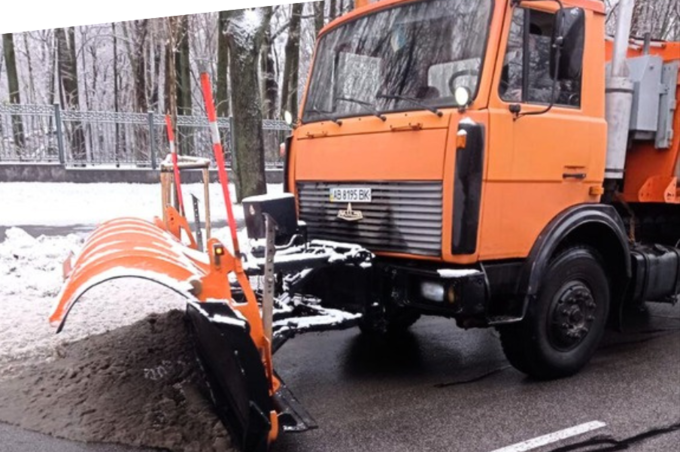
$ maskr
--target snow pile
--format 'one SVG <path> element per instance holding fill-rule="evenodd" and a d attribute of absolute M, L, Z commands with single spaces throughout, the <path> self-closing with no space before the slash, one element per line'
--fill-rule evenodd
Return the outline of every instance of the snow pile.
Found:
<path fill-rule="evenodd" d="M 0 309 L 3 314 L 0 318 L 0 373 L 0 379 L 17 371 L 32 358 L 44 358 L 53 356 L 57 347 L 65 341 L 72 341 L 130 324 L 152 313 L 166 312 L 171 309 L 184 309 L 184 298 L 169 289 L 148 281 L 132 279 L 115 280 L 96 287 L 85 294 L 72 310 L 63 332 L 57 336 L 48 323 L 48 316 L 62 283 L 62 263 L 72 251 L 79 249 L 85 237 L 84 233 L 65 236 L 42 236 L 35 238 L 18 228 L 11 228 L 6 231 L 6 239 L 0 243 Z"/>
<path fill-rule="evenodd" d="M 63 332 L 57 335 L 46 319 L 62 282 L 62 262 L 70 252 L 82 245 L 85 235 L 51 236 L 33 237 L 19 228 L 9 228 L 0 247 L 0 328 L 0 408 L 0 421 L 74 440 L 120 443 L 173 450 L 229 450 L 229 437 L 213 413 L 202 389 L 183 319 L 185 299 L 171 290 L 149 281 L 134 279 L 121 279 L 107 282 L 88 291 L 73 308 Z M 221 236 L 226 232 L 221 229 L 216 231 Z"/>
<path fill-rule="evenodd" d="M 182 319 L 187 299 L 167 288 L 146 280 L 125 278 L 106 282 L 87 292 L 73 308 L 60 335 L 48 324 L 48 316 L 62 284 L 62 263 L 70 253 L 78 253 L 88 233 L 34 237 L 16 225 L 66 226 L 80 224 L 92 226 L 115 217 L 132 216 L 147 219 L 160 214 L 160 188 L 155 185 L 118 184 L 96 184 L 2 183 L 0 189 L 3 207 L 0 217 L 0 340 L 0 421 L 76 440 L 113 442 L 174 450 L 230 450 L 228 436 L 212 412 L 197 377 L 195 361 Z M 225 212 L 221 189 L 211 184 L 210 202 L 213 220 L 225 220 Z M 231 249 L 229 228 L 214 228 L 211 234 Z M 192 192 L 202 200 L 203 184 L 190 184 L 183 187 L 185 200 L 189 200 Z M 242 249 L 248 250 L 245 230 L 238 231 Z M 268 187 L 270 193 L 280 191 L 279 184 Z M 241 208 L 234 210 L 240 216 Z"/>
<path fill-rule="evenodd" d="M 119 443 L 177 451 L 231 451 L 229 437 L 210 406 L 186 329 L 183 312 L 173 311 L 157 316 L 152 316 L 128 326 L 61 346 L 54 360 L 33 363 L 0 386 L 0 420 L 60 437 L 81 441 Z"/>
<path fill-rule="evenodd" d="M 0 243 L 0 295 L 5 302 L 10 297 L 32 295 L 43 297 L 53 297 L 58 293 L 61 283 L 61 264 L 69 252 L 74 252 L 78 250 L 84 241 L 84 234 L 70 234 L 66 236 L 57 236 L 51 237 L 41 236 L 36 239 L 20 228 L 11 228 L 6 231 L 6 239 Z"/>

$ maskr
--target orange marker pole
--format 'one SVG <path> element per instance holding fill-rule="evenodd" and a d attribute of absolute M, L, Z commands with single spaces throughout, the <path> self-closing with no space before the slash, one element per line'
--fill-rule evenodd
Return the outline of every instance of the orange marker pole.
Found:
<path fill-rule="evenodd" d="M 235 258 L 240 260 L 240 251 L 236 228 L 236 222 L 234 217 L 229 188 L 229 184 L 228 175 L 226 171 L 223 150 L 217 123 L 217 119 L 209 75 L 205 72 L 201 72 L 201 83 L 213 144 L 213 150 L 215 159 L 217 166 L 219 180 L 223 190 L 224 201 L 226 206 L 227 216 L 233 243 L 233 247 Z"/>
<path fill-rule="evenodd" d="M 181 214 L 185 215 L 182 193 L 181 188 L 181 181 L 177 155 L 171 118 L 167 114 L 165 118 L 168 138 L 170 150 L 172 158 L 174 175 L 175 181 L 176 192 Z"/>

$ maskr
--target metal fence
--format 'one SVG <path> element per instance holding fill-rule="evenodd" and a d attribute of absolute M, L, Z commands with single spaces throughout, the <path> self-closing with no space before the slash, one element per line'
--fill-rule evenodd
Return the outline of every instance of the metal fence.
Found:
<path fill-rule="evenodd" d="M 146 113 L 84 111 L 72 111 L 62 110 L 59 105 L 0 105 L 0 162 L 59 163 L 70 166 L 128 166 L 156 168 L 168 151 L 164 115 L 152 112 Z M 214 163 L 209 125 L 206 117 L 181 115 L 177 117 L 176 130 L 177 146 L 181 154 L 209 158 Z M 282 166 L 278 148 L 290 129 L 283 120 L 263 120 L 264 151 L 267 168 Z M 218 127 L 221 133 L 227 166 L 231 166 L 233 143 L 233 117 L 218 118 Z"/>

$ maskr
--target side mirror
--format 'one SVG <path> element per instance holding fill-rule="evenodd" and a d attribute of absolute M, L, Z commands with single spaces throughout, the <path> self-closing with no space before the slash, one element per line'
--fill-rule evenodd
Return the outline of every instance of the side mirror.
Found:
<path fill-rule="evenodd" d="M 581 78 L 583 60 L 585 25 L 585 14 L 582 8 L 562 8 L 555 14 L 554 31 L 550 59 L 550 75 L 557 73 L 557 80 Z"/>

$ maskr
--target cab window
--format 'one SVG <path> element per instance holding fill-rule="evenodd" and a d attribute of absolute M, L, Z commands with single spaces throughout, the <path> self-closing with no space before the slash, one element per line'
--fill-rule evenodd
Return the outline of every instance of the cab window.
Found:
<path fill-rule="evenodd" d="M 553 74 L 550 67 L 550 57 L 554 23 L 554 14 L 523 8 L 514 8 L 510 32 L 501 78 L 499 89 L 501 99 L 507 102 L 549 104 L 553 94 Z M 578 73 L 569 77 L 559 77 L 555 87 L 555 104 L 574 107 L 580 107 L 581 82 L 582 74 L 579 70 Z M 582 40 L 579 45 L 584 45 Z"/>

